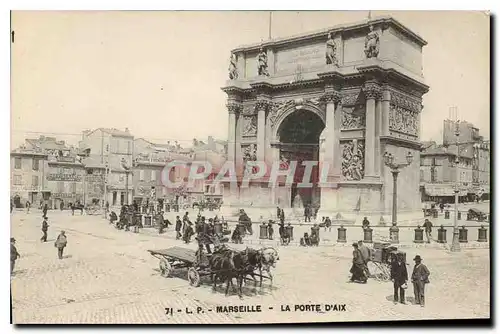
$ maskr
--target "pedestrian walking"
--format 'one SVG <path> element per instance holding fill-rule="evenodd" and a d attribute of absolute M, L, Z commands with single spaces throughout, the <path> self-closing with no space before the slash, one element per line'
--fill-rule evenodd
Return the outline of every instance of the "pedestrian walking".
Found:
<path fill-rule="evenodd" d="M 64 207 L 64 203 L 62 200 L 60 203 L 60 211 L 63 211 Z"/>
<path fill-rule="evenodd" d="M 26 203 L 26 207 L 27 213 L 28 215 L 30 211 L 31 204 L 28 200 Z"/>
<path fill-rule="evenodd" d="M 47 216 L 48 206 L 46 203 L 43 207 L 42 211 L 43 215 L 42 217 L 46 217 Z"/>
<path fill-rule="evenodd" d="M 13 273 L 14 269 L 16 260 L 19 258 L 20 258 L 20 254 L 18 252 L 16 247 L 15 246 L 15 242 L 16 242 L 15 238 L 10 238 L 10 257 L 11 267 L 10 265 L 11 271 L 11 276 Z"/>
<path fill-rule="evenodd" d="M 416 304 L 420 304 L 423 308 L 425 305 L 425 284 L 430 283 L 429 279 L 430 273 L 427 267 L 422 263 L 422 259 L 419 254 L 414 257 L 415 264 L 411 278 L 413 285 L 414 292 Z"/>
<path fill-rule="evenodd" d="M 277 208 L 277 212 L 276 210 L 277 214 L 277 219 L 280 219 L 281 211 L 281 209 L 278 205 Z"/>
<path fill-rule="evenodd" d="M 358 248 L 360 251 L 362 255 L 364 263 L 365 269 L 364 267 L 364 271 L 367 277 L 370 277 L 371 275 L 368 267 L 368 263 L 371 259 L 370 250 L 366 245 L 365 246 L 362 240 L 358 241 Z"/>
<path fill-rule="evenodd" d="M 429 219 L 425 219 L 425 221 L 423 225 L 424 228 L 427 241 L 427 243 L 430 243 L 432 238 L 431 232 L 432 234 L 432 229 L 433 225 Z"/>
<path fill-rule="evenodd" d="M 182 226 L 182 221 L 181 221 L 179 216 L 176 216 L 176 224 L 175 228 L 176 234 L 176 240 L 180 239 L 182 236 L 181 232 Z"/>
<path fill-rule="evenodd" d="M 405 299 L 405 290 L 407 287 L 408 275 L 406 265 L 403 260 L 403 254 L 397 253 L 395 261 L 391 263 L 391 281 L 393 282 L 394 292 L 394 304 L 399 302 L 402 304 L 406 304 Z"/>
<path fill-rule="evenodd" d="M 61 231 L 56 240 L 54 244 L 54 245 L 58 250 L 58 257 L 59 259 L 63 259 L 63 255 L 64 249 L 67 245 L 67 238 L 65 234 L 65 230 Z"/>
<path fill-rule="evenodd" d="M 364 271 L 365 266 L 363 258 L 357 243 L 353 243 L 352 245 L 354 249 L 353 252 L 353 256 L 352 265 L 350 271 L 352 275 L 350 279 L 350 282 L 358 282 L 365 283 L 367 282 L 367 278 Z"/>
<path fill-rule="evenodd" d="M 268 238 L 269 240 L 273 240 L 274 228 L 273 230 L 272 224 L 273 224 L 272 220 L 269 220 L 268 227 Z"/>
<path fill-rule="evenodd" d="M 310 222 L 310 208 L 307 204 L 304 208 L 304 221 L 306 222 Z"/>
<path fill-rule="evenodd" d="M 46 242 L 47 240 L 47 236 L 48 228 L 49 226 L 47 221 L 48 219 L 49 218 L 45 216 L 43 221 L 42 224 L 42 229 L 43 235 L 40 240 L 43 242 Z"/>

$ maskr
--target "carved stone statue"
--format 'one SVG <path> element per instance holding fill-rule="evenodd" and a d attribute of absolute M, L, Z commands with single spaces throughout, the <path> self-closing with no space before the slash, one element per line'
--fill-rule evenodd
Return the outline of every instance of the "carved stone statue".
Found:
<path fill-rule="evenodd" d="M 361 180 L 364 175 L 364 147 L 363 143 L 358 143 L 357 140 L 353 140 L 353 141 L 346 143 L 343 148 L 342 170 L 342 174 L 346 180 Z"/>
<path fill-rule="evenodd" d="M 333 34 L 329 33 L 327 42 L 326 43 L 326 64 L 330 64 L 333 65 L 338 66 L 338 61 L 336 57 L 336 46 L 335 42 L 333 38 Z"/>
<path fill-rule="evenodd" d="M 258 61 L 258 75 L 269 76 L 268 69 L 268 63 L 267 52 L 261 46 L 260 51 L 260 52 L 257 59 Z"/>
<path fill-rule="evenodd" d="M 244 151 L 243 159 L 245 163 L 248 161 L 255 161 L 257 160 L 256 153 L 256 149 L 255 144 L 250 144 L 252 145 L 247 146 Z"/>
<path fill-rule="evenodd" d="M 364 51 L 367 58 L 373 58 L 378 56 L 379 52 L 379 37 L 377 32 L 373 31 L 373 25 L 370 25 L 369 30 L 370 28 L 370 31 L 367 35 L 365 39 L 365 49 Z"/>
<path fill-rule="evenodd" d="M 294 211 L 299 210 L 304 208 L 301 196 L 298 194 L 297 193 L 293 200 L 293 207 Z"/>
<path fill-rule="evenodd" d="M 237 58 L 235 54 L 231 54 L 229 67 L 228 72 L 229 70 L 229 77 L 231 80 L 235 80 L 238 79 L 237 62 Z"/>
<path fill-rule="evenodd" d="M 256 134 L 257 132 L 257 121 L 255 116 L 245 116 L 244 118 L 244 122 L 243 135 L 246 136 L 252 136 Z"/>

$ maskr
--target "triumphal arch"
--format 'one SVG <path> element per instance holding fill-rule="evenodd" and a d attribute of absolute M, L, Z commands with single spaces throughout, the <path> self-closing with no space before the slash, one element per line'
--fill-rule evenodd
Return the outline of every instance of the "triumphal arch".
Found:
<path fill-rule="evenodd" d="M 376 221 L 383 217 L 388 222 L 392 206 L 393 183 L 391 171 L 384 163 L 383 153 L 391 153 L 403 163 L 409 151 L 413 154 L 414 162 L 399 173 L 398 184 L 398 210 L 400 219 L 405 219 L 405 214 L 412 215 L 422 213 L 419 189 L 420 117 L 422 110 L 422 96 L 429 90 L 423 81 L 422 62 L 422 49 L 426 41 L 391 17 L 382 17 L 349 25 L 337 26 L 311 33 L 286 38 L 274 39 L 232 50 L 229 68 L 229 79 L 222 89 L 227 95 L 227 110 L 229 119 L 227 160 L 239 167 L 249 161 L 264 161 L 270 166 L 280 161 L 282 170 L 293 160 L 298 163 L 292 184 L 269 187 L 265 177 L 251 182 L 248 187 L 224 187 L 224 205 L 234 208 L 259 209 L 279 207 L 294 208 L 297 204 L 319 206 L 320 215 L 359 217 L 367 216 Z M 304 173 L 303 161 L 317 161 L 330 166 L 326 175 L 327 185 L 319 185 L 320 167 L 314 167 L 311 174 L 312 187 L 298 188 L 299 179 Z M 244 171 L 240 167 L 237 171 L 239 181 Z"/>

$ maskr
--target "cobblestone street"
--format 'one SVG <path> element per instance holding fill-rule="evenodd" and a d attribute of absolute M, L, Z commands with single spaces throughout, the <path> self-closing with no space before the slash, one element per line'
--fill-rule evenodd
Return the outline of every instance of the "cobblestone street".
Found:
<path fill-rule="evenodd" d="M 464 249 L 459 253 L 451 253 L 445 249 L 419 248 L 406 248 L 409 275 L 414 264 L 411 260 L 418 252 L 431 272 L 430 283 L 426 289 L 427 300 L 425 309 L 412 304 L 413 288 L 409 288 L 407 293 L 408 305 L 393 305 L 392 300 L 392 283 L 369 280 L 367 285 L 347 283 L 352 255 L 352 247 L 324 246 L 306 249 L 294 246 L 277 247 L 281 258 L 273 272 L 274 280 L 272 287 L 266 280 L 263 287 L 254 289 L 252 282 L 245 286 L 243 300 L 233 292 L 226 298 L 221 287 L 215 294 L 208 283 L 196 288 L 190 286 L 183 270 L 176 271 L 170 279 L 160 276 L 157 260 L 148 253 L 147 249 L 162 249 L 174 246 L 197 248 L 194 242 L 186 246 L 175 240 L 172 226 L 162 237 L 152 229 L 145 229 L 138 234 L 117 230 L 100 216 L 73 216 L 67 211 L 49 212 L 49 237 L 46 243 L 41 242 L 41 214 L 36 211 L 31 213 L 15 212 L 11 217 L 11 236 L 15 237 L 21 258 L 17 261 L 12 283 L 13 322 L 17 324 L 39 323 L 237 323 L 331 321 L 371 321 L 418 319 L 489 318 L 489 288 L 490 270 L 489 249 Z M 346 312 L 294 312 L 294 304 L 346 304 Z M 262 313 L 216 313 L 215 308 L 219 305 L 262 305 Z M 60 231 L 64 229 L 69 240 L 64 260 L 58 260 L 54 240 Z M 172 315 L 165 315 L 165 308 L 190 309 L 194 313 L 179 312 Z M 291 312 L 280 312 L 281 305 L 291 305 Z M 201 307 L 205 312 L 197 314 L 196 307 Z"/>

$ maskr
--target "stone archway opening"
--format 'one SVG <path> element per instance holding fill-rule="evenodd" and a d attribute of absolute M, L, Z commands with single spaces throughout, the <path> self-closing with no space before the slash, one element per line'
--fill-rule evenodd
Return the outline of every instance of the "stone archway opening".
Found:
<path fill-rule="evenodd" d="M 289 194 L 292 208 L 302 208 L 306 205 L 310 205 L 319 208 L 321 195 L 319 184 L 319 147 L 320 137 L 325 127 L 324 121 L 315 113 L 306 109 L 298 109 L 286 117 L 281 123 L 277 131 L 279 142 L 280 159 L 283 165 L 293 161 L 297 161 L 297 165 L 291 190 Z M 316 162 L 309 177 L 305 173 L 307 168 L 302 164 L 306 161 L 312 161 Z M 312 187 L 299 187 L 299 183 L 312 183 Z"/>

